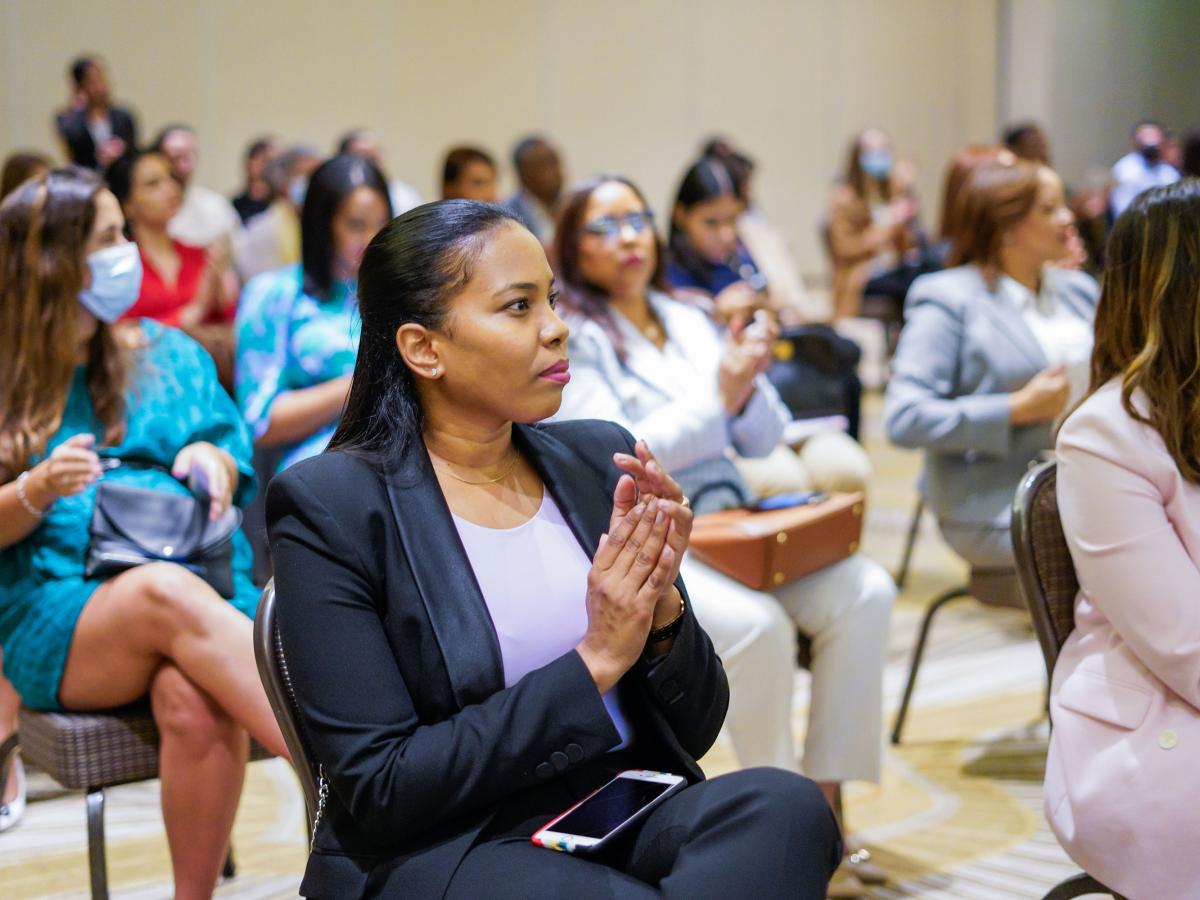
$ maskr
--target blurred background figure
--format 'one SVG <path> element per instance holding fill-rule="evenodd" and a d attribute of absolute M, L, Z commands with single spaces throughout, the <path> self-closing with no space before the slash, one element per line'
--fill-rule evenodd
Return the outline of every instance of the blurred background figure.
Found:
<path fill-rule="evenodd" d="M 227 240 L 221 237 L 207 247 L 192 245 L 172 237 L 169 230 L 181 203 L 181 187 L 172 175 L 167 157 L 156 149 L 127 154 L 110 167 L 105 177 L 125 216 L 127 234 L 135 241 L 141 256 L 143 275 L 137 300 L 124 316 L 135 319 L 148 318 L 183 330 L 200 343 L 213 358 L 221 384 L 231 392 L 233 381 L 232 324 L 237 287 L 226 279 L 230 263 Z"/>
<path fill-rule="evenodd" d="M 1137 195 L 1151 188 L 1172 183 L 1180 178 L 1178 170 L 1163 159 L 1164 145 L 1167 137 L 1164 128 L 1157 122 L 1145 120 L 1135 126 L 1132 133 L 1133 149 L 1114 164 L 1112 170 L 1113 186 L 1110 196 L 1110 206 L 1113 219 L 1119 217 Z"/>
<path fill-rule="evenodd" d="M 558 206 L 564 183 L 563 167 L 559 151 L 543 137 L 535 135 L 524 138 L 513 149 L 512 160 L 519 184 L 518 191 L 502 204 L 515 213 L 543 244 L 548 246 L 553 242 Z"/>
<path fill-rule="evenodd" d="M 1200 130 L 1192 130 L 1186 134 L 1182 146 L 1181 175 L 1185 177 L 1200 177 Z"/>
<path fill-rule="evenodd" d="M 190 126 L 176 123 L 161 129 L 151 147 L 162 153 L 170 164 L 170 174 L 179 184 L 182 190 L 182 201 L 178 212 L 171 222 L 168 230 L 172 238 L 195 247 L 207 247 L 221 240 L 231 242 L 241 230 L 241 220 L 231 203 L 221 194 L 195 182 L 194 176 L 198 158 L 198 150 L 195 132 Z"/>
<path fill-rule="evenodd" d="M 112 105 L 109 81 L 104 63 L 97 57 L 83 56 L 73 61 L 69 70 L 75 105 L 57 118 L 56 126 L 67 156 L 75 164 L 92 169 L 102 169 L 137 146 L 137 122 L 131 111 Z"/>
<path fill-rule="evenodd" d="M 279 151 L 274 138 L 262 137 L 253 141 L 246 150 L 244 161 L 244 183 L 241 191 L 231 202 L 243 225 L 254 217 L 268 209 L 274 197 L 270 185 L 264 175 L 265 168 Z"/>
<path fill-rule="evenodd" d="M 471 146 L 460 146 L 452 149 L 446 155 L 442 170 L 442 199 L 464 199 L 495 203 L 497 199 L 497 166 L 492 156 L 480 148 Z"/>
<path fill-rule="evenodd" d="M 897 161 L 890 139 L 883 131 L 870 127 L 857 136 L 850 146 L 844 170 L 830 196 L 826 223 L 827 243 L 833 266 L 832 286 L 836 319 L 860 315 L 864 294 L 886 297 L 895 308 L 896 320 L 910 284 L 921 273 L 920 256 L 921 237 L 917 204 L 913 191 L 914 174 L 911 166 Z"/>
<path fill-rule="evenodd" d="M 384 152 L 377 133 L 365 128 L 355 128 L 345 133 L 339 140 L 336 148 L 338 154 L 350 154 L 367 159 L 387 178 L 388 169 L 384 161 Z M 420 194 L 414 187 L 402 181 L 393 179 L 387 182 L 393 215 L 399 215 L 423 202 Z"/>
<path fill-rule="evenodd" d="M 1003 145 L 1018 158 L 1044 165 L 1051 165 L 1051 157 L 1049 141 L 1045 133 L 1039 125 L 1033 122 L 1022 122 L 1007 128 L 1003 136 Z"/>
<path fill-rule="evenodd" d="M 52 167 L 52 162 L 42 154 L 31 151 L 17 151 L 6 158 L 0 171 L 0 201 L 26 180 L 40 177 L 48 172 Z"/>
<path fill-rule="evenodd" d="M 268 161 L 263 170 L 263 177 L 269 187 L 273 198 L 267 210 L 254 217 L 234 244 L 234 258 L 237 274 L 244 283 L 257 275 L 300 262 L 300 213 L 307 189 L 309 174 L 322 162 L 319 153 L 309 145 L 296 144 L 289 147 Z"/>

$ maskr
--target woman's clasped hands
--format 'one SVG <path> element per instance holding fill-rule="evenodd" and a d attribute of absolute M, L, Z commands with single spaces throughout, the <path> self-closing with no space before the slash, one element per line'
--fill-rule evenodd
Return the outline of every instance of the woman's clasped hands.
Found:
<path fill-rule="evenodd" d="M 587 596 L 588 628 L 577 649 L 602 694 L 611 689 L 645 651 L 650 629 L 669 623 L 682 612 L 682 601 L 675 583 L 692 528 L 692 513 L 678 484 L 670 477 L 641 440 L 635 446 L 635 455 L 616 454 L 613 461 L 625 472 L 614 489 L 613 508 L 608 531 L 602 536 L 588 577 Z"/>

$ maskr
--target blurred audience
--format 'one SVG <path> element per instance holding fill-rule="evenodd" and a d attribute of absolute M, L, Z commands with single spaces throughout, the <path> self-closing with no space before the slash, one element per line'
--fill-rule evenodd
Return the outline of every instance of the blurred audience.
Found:
<path fill-rule="evenodd" d="M 151 147 L 162 153 L 169 162 L 171 175 L 179 184 L 183 191 L 181 207 L 168 228 L 171 237 L 184 243 L 199 247 L 207 247 L 221 240 L 231 245 L 241 230 L 241 220 L 230 201 L 218 192 L 196 183 L 194 178 L 198 157 L 196 134 L 191 127 L 183 124 L 172 124 L 161 130 Z"/>
<path fill-rule="evenodd" d="M 1181 176 L 1193 178 L 1200 177 L 1200 130 L 1194 130 L 1186 133 L 1183 145 L 1181 167 Z"/>
<path fill-rule="evenodd" d="M 546 247 L 553 243 L 558 206 L 564 183 L 563 169 L 560 154 L 544 137 L 535 135 L 521 139 L 513 150 L 512 159 L 519 186 L 517 192 L 506 200 L 503 205 L 517 215 Z"/>
<path fill-rule="evenodd" d="M 1133 149 L 1114 164 L 1112 168 L 1113 187 L 1110 193 L 1110 206 L 1113 219 L 1118 218 L 1136 196 L 1152 187 L 1173 183 L 1179 178 L 1179 171 L 1163 159 L 1163 152 L 1166 135 L 1164 128 L 1157 122 L 1146 120 L 1137 124 L 1132 131 Z"/>
<path fill-rule="evenodd" d="M 827 242 L 833 265 L 833 289 L 836 319 L 856 316 L 861 312 L 863 295 L 870 294 L 888 297 L 897 308 L 901 305 L 909 286 L 921 271 L 920 254 L 921 237 L 917 217 L 918 209 L 913 190 L 914 174 L 911 165 L 896 159 L 890 139 L 882 130 L 871 128 L 860 133 L 851 144 L 843 174 L 831 193 L 826 220 Z"/>
<path fill-rule="evenodd" d="M 257 275 L 300 262 L 300 212 L 307 189 L 309 174 L 322 162 L 316 150 L 306 145 L 292 145 L 268 161 L 263 170 L 263 177 L 270 188 L 273 199 L 268 209 L 251 220 L 234 245 L 234 260 L 237 274 L 245 282 Z"/>
<path fill-rule="evenodd" d="M 255 277 L 243 289 L 236 320 L 236 398 L 258 448 L 277 448 L 281 455 L 278 470 L 323 451 L 333 433 L 348 391 L 358 345 L 357 274 L 362 255 L 371 238 L 392 218 L 388 187 L 383 175 L 368 159 L 343 153 L 318 166 L 309 180 L 301 216 L 303 262 Z"/>
<path fill-rule="evenodd" d="M 766 456 L 777 447 L 789 415 L 763 373 L 771 358 L 769 337 L 744 330 L 723 337 L 704 313 L 665 294 L 663 249 L 642 193 L 620 176 L 601 176 L 585 182 L 567 197 L 558 225 L 555 247 L 563 309 L 570 328 L 571 375 L 557 419 L 602 419 L 617 422 L 647 444 L 692 502 L 697 514 L 748 504 L 754 496 L 726 454 L 731 449 L 746 457 Z M 726 722 L 741 765 L 796 769 L 791 720 L 796 628 L 814 640 L 813 691 L 804 755 L 804 772 L 819 783 L 836 811 L 840 782 L 858 779 L 878 782 L 881 762 L 882 670 L 894 585 L 885 570 L 859 554 L 767 593 L 754 591 L 687 555 L 681 570 L 699 622 L 712 638 L 730 679 L 731 703 Z"/>
<path fill-rule="evenodd" d="M 1045 814 L 1069 856 L 1110 889 L 1130 898 L 1188 898 L 1200 884 L 1200 860 L 1193 851 L 1200 815 L 1193 797 L 1199 781 L 1191 750 L 1200 739 L 1200 623 L 1195 612 L 1200 590 L 1200 389 L 1195 374 L 1200 365 L 1200 189 L 1195 181 L 1151 189 L 1135 198 L 1114 227 L 1097 316 L 1088 395 L 1063 424 L 1057 439 L 1057 489 L 1063 528 L 1080 585 L 1073 630 L 1060 651 L 1053 674 L 1050 707 L 1053 720 L 1045 778 Z"/>
<path fill-rule="evenodd" d="M 494 159 L 484 150 L 471 146 L 461 146 L 451 149 L 446 155 L 442 170 L 442 199 L 464 199 L 495 203 L 497 199 L 497 182 L 498 170 Z"/>
<path fill-rule="evenodd" d="M 127 231 L 136 243 L 141 258 L 142 274 L 140 292 L 125 318 L 148 318 L 183 329 L 209 351 L 216 364 L 219 381 L 231 390 L 233 361 L 232 328 L 236 289 L 227 279 L 229 257 L 227 240 L 219 238 L 207 248 L 194 246 L 171 237 L 169 224 L 176 220 L 181 200 L 180 185 L 172 176 L 167 158 L 161 152 L 152 150 L 127 154 L 107 169 L 106 179 L 125 216 Z"/>
<path fill-rule="evenodd" d="M 387 167 L 384 162 L 384 152 L 377 134 L 369 129 L 355 128 L 345 133 L 339 140 L 337 146 L 337 153 L 358 156 L 369 160 L 386 179 Z M 399 215 L 423 202 L 419 192 L 412 186 L 398 180 L 389 180 L 388 185 L 390 202 L 394 215 Z"/>
<path fill-rule="evenodd" d="M 242 190 L 231 202 L 243 225 L 259 214 L 266 211 L 274 197 L 271 187 L 264 175 L 266 167 L 279 151 L 274 139 L 269 137 L 255 139 L 248 147 L 244 159 L 244 184 Z"/>
<path fill-rule="evenodd" d="M 260 593 L 249 577 L 250 549 L 240 530 L 232 532 L 232 593 L 227 597 L 182 564 L 163 560 L 101 575 L 85 567 L 98 481 L 173 495 L 187 494 L 182 479 L 203 481 L 212 497 L 211 517 L 219 520 L 254 493 L 248 434 L 201 348 L 183 334 L 148 320 L 114 324 L 137 298 L 140 276 L 137 249 L 125 241 L 120 205 L 92 173 L 68 168 L 23 184 L 0 206 L 0 351 L 0 549 L 0 636 L 5 674 L 27 705 L 38 710 L 91 710 L 122 706 L 148 696 L 158 732 L 163 814 L 178 898 L 209 898 L 225 859 L 249 750 L 246 731 L 282 757 L 287 751 L 255 668 L 250 627 Z M 132 457 L 151 466 L 118 464 Z"/>
<path fill-rule="evenodd" d="M 0 172 L 0 201 L 24 182 L 32 178 L 39 178 L 48 172 L 52 166 L 51 161 L 44 155 L 35 151 L 18 151 L 7 157 Z"/>
<path fill-rule="evenodd" d="M 948 544 L 962 559 L 982 569 L 1011 569 L 1010 512 L 1014 490 L 1030 463 L 1053 446 L 1053 424 L 1085 388 L 1097 286 L 1089 275 L 1053 267 L 1068 251 L 1072 221 L 1059 177 L 1047 167 L 1021 161 L 1012 164 L 992 163 L 974 169 L 962 190 L 955 244 L 947 263 L 954 268 L 921 277 L 912 286 L 906 307 L 906 318 L 886 392 L 885 423 L 889 439 L 900 446 L 925 449 L 925 465 L 920 487 Z"/>
<path fill-rule="evenodd" d="M 74 105 L 56 118 L 56 128 L 69 160 L 77 165 L 92 169 L 103 169 L 138 145 L 136 120 L 131 111 L 112 105 L 110 87 L 105 65 L 98 57 L 78 57 L 70 66 L 69 73 L 74 93 Z"/>
<path fill-rule="evenodd" d="M 1003 137 L 1003 145 L 1018 158 L 1046 166 L 1052 165 L 1049 140 L 1041 127 L 1033 122 L 1023 122 L 1006 128 Z"/>

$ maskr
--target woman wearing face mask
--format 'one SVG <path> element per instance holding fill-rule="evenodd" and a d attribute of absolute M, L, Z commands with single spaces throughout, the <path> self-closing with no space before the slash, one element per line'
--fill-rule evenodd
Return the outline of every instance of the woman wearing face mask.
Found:
<path fill-rule="evenodd" d="M 902 304 L 908 286 L 919 272 L 916 267 L 919 239 L 916 202 L 912 195 L 912 175 L 905 164 L 896 161 L 890 140 L 884 132 L 874 128 L 863 131 L 852 143 L 843 176 L 831 194 L 827 218 L 827 241 L 833 264 L 833 288 L 836 319 L 859 315 L 864 293 L 882 294 L 893 297 L 898 307 Z"/>
<path fill-rule="evenodd" d="M 814 785 L 793 773 L 758 768 L 705 781 L 696 761 L 716 739 L 728 699 L 727 679 L 677 577 L 693 521 L 679 489 L 646 448 L 609 422 L 541 423 L 556 411 L 570 374 L 552 272 L 540 243 L 512 213 L 491 204 L 455 199 L 421 206 L 392 221 L 369 245 L 361 269 L 362 340 L 350 396 L 329 451 L 275 477 L 267 500 L 271 546 L 277 569 L 278 623 L 303 726 L 330 788 L 300 893 L 323 897 L 563 898 L 823 897 L 839 848 L 835 824 Z M 590 858 L 547 850 L 529 841 L 536 830 L 622 769 L 648 767 L 684 775 L 687 785 L 631 827 L 616 845 Z"/>
<path fill-rule="evenodd" d="M 234 533 L 234 597 L 227 602 L 199 577 L 175 562 L 149 563 L 103 579 L 84 574 L 97 479 L 177 494 L 186 490 L 174 477 L 156 468 L 105 465 L 123 457 L 167 467 L 174 476 L 206 480 L 216 516 L 253 491 L 246 431 L 203 350 L 183 334 L 149 320 L 114 324 L 138 297 L 142 270 L 136 246 L 125 240 L 120 205 L 95 177 L 81 169 L 64 169 L 20 186 L 0 207 L 0 507 L 0 634 L 4 671 L 27 705 L 41 709 L 94 710 L 124 705 L 148 694 L 159 731 L 163 810 L 178 897 L 210 897 L 227 848 L 248 752 L 246 729 L 276 754 L 287 754 L 255 669 L 250 623 L 259 595 L 249 576 L 249 546 L 241 532 Z"/>
<path fill-rule="evenodd" d="M 208 248 L 189 246 L 171 238 L 166 227 L 180 207 L 181 189 L 171 174 L 167 156 L 152 150 L 125 155 L 105 172 L 106 183 L 121 205 L 129 232 L 139 250 L 144 275 L 136 304 L 125 314 L 127 318 L 149 318 L 184 330 L 208 349 L 216 364 L 221 384 L 232 389 L 233 354 L 232 323 L 236 293 L 228 288 L 226 277 L 229 267 L 228 244 L 222 239 Z"/>
<path fill-rule="evenodd" d="M 357 282 L 359 262 L 368 243 L 392 216 L 386 181 L 370 161 L 345 153 L 322 164 L 310 178 L 301 215 L 301 263 L 254 279 L 244 288 L 237 315 L 236 397 L 258 448 L 276 448 L 281 455 L 278 469 L 321 452 L 329 442 L 348 390 L 358 344 Z"/>
<path fill-rule="evenodd" d="M 677 191 L 669 233 L 665 274 L 666 282 L 682 298 L 700 297 L 710 305 L 715 319 L 728 327 L 735 339 L 744 328 L 761 328 L 764 322 L 772 322 L 764 336 L 773 339 L 776 333 L 773 323 L 775 306 L 756 264 L 738 238 L 737 221 L 745 206 L 740 184 L 726 163 L 709 157 L 694 163 L 686 172 Z M 853 438 L 840 431 L 825 431 L 806 438 L 796 452 L 782 444 L 763 459 L 737 458 L 738 469 L 757 495 L 766 496 L 794 491 L 864 491 L 871 470 L 866 452 Z M 846 396 L 856 395 L 852 388 Z"/>
<path fill-rule="evenodd" d="M 642 194 L 625 178 L 602 175 L 572 191 L 557 225 L 555 250 L 569 323 L 572 375 L 558 418 L 594 418 L 615 421 L 649 444 L 701 513 L 744 504 L 753 497 L 727 451 L 749 458 L 765 456 L 777 447 L 789 416 L 769 382 L 761 374 L 770 359 L 770 344 L 744 331 L 722 336 L 705 314 L 663 293 L 661 248 Z M 796 628 L 812 638 L 815 656 L 803 771 L 820 784 L 834 809 L 839 808 L 840 782 L 855 779 L 878 781 L 881 761 L 882 673 L 894 584 L 882 567 L 858 554 L 768 593 L 752 590 L 689 556 L 683 562 L 684 577 L 692 588 L 697 617 L 710 634 L 730 676 L 731 703 L 727 723 L 740 763 L 796 769 L 791 723 Z M 862 889 L 848 872 L 849 890 Z"/>
<path fill-rule="evenodd" d="M 1013 494 L 1029 463 L 1053 447 L 1053 424 L 1085 388 L 1098 288 L 1091 276 L 1052 265 L 1064 257 L 1072 235 L 1073 218 L 1065 203 L 1061 180 L 1051 169 L 1025 162 L 988 164 L 973 170 L 961 192 L 951 269 L 917 279 L 910 291 L 903 329 L 886 395 L 885 418 L 888 437 L 897 445 L 926 450 L 922 490 L 949 545 L 971 565 L 986 569 L 1011 569 L 1010 511 Z"/>

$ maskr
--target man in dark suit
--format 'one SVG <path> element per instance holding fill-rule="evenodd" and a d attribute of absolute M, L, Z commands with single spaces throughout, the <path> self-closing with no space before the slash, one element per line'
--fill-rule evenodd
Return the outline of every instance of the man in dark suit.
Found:
<path fill-rule="evenodd" d="M 71 64 L 70 73 L 75 92 L 76 102 L 74 106 L 57 117 L 56 128 L 72 163 L 100 171 L 137 145 L 137 123 L 131 111 L 111 105 L 109 82 L 103 63 L 95 57 L 80 57 Z"/>

